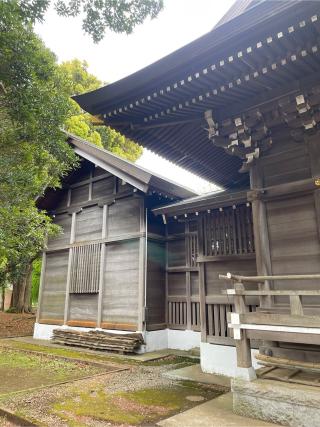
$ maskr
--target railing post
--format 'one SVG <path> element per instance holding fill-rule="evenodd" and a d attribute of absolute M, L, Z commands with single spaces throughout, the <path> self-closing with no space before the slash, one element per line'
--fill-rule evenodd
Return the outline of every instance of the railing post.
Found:
<path fill-rule="evenodd" d="M 244 291 L 244 285 L 238 282 L 234 284 L 235 294 L 234 299 L 235 309 L 235 313 L 231 313 L 232 324 L 238 324 L 240 328 L 234 329 L 234 337 L 236 345 L 237 359 L 237 367 L 236 371 L 235 376 L 249 381 L 256 379 L 256 374 L 252 364 L 250 341 L 246 335 L 246 331 L 241 329 L 240 324 L 240 315 L 246 313 L 248 309 L 245 303 L 245 296 L 236 293 L 239 292 Z"/>

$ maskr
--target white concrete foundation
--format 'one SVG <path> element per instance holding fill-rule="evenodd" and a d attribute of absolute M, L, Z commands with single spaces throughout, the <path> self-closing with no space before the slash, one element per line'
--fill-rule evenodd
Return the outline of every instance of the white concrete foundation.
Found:
<path fill-rule="evenodd" d="M 165 349 L 189 350 L 192 348 L 200 346 L 200 332 L 196 332 L 189 330 L 180 330 L 162 329 L 164 330 L 151 331 L 147 331 L 143 333 L 146 345 L 142 346 L 139 353 L 150 352 Z M 89 331 L 94 329 L 101 330 L 97 328 L 89 328 L 64 326 L 44 324 L 35 323 L 33 338 L 37 339 L 50 340 L 52 337 L 54 329 L 70 329 L 82 331 Z M 105 331 L 113 333 L 124 334 L 131 333 L 127 331 L 111 330 L 102 329 Z"/>
<path fill-rule="evenodd" d="M 168 329 L 168 348 L 170 349 L 185 350 L 189 350 L 196 347 L 200 347 L 201 336 L 200 332 L 197 332 L 189 330 L 176 330 Z"/>
<path fill-rule="evenodd" d="M 168 334 L 167 329 L 162 329 L 164 330 L 150 331 L 146 331 L 145 334 L 145 341 L 146 343 L 145 348 L 145 352 L 150 352 L 165 349 L 169 348 L 168 347 Z"/>
<path fill-rule="evenodd" d="M 239 371 L 237 371 L 236 348 L 231 346 L 218 345 L 207 343 L 200 343 L 200 358 L 201 368 L 203 372 L 210 373 L 214 373 L 224 375 L 231 377 L 236 377 L 239 375 Z M 254 356 L 259 351 L 255 349 L 251 350 L 252 358 L 253 368 L 258 368 L 258 365 Z"/>

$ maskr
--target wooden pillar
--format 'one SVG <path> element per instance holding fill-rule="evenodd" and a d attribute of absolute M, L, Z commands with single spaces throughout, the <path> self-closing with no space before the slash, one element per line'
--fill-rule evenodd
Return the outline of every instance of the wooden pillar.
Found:
<path fill-rule="evenodd" d="M 272 269 L 269 237 L 266 206 L 265 202 L 259 199 L 259 195 L 254 195 L 254 189 L 255 190 L 259 190 L 263 188 L 263 178 L 261 169 L 257 163 L 252 166 L 250 173 L 251 188 L 253 191 L 251 194 L 253 224 L 256 258 L 257 274 L 262 276 L 267 275 L 272 275 Z M 261 297 L 260 302 L 261 307 L 268 307 L 272 302 L 271 297 Z M 269 290 L 271 286 L 270 281 L 266 281 L 261 285 L 261 290 Z"/>
<path fill-rule="evenodd" d="M 168 284 L 168 252 L 169 248 L 168 239 L 168 226 L 169 225 L 165 224 L 165 236 L 166 240 L 165 245 L 165 322 L 167 327 L 169 322 L 169 318 L 168 305 L 169 305 L 168 300 L 168 293 L 169 289 Z"/>
<path fill-rule="evenodd" d="M 104 280 L 104 275 L 106 256 L 106 243 L 102 243 L 101 246 L 100 260 L 99 281 L 98 307 L 97 318 L 97 328 L 101 328 L 102 319 L 103 311 L 103 302 Z M 108 214 L 108 204 L 103 205 L 102 224 L 102 236 L 101 234 L 102 239 L 107 238 L 107 234 L 108 226 L 107 228 Z"/>
<path fill-rule="evenodd" d="M 69 247 L 68 266 L 67 275 L 66 292 L 65 297 L 64 318 L 64 325 L 66 325 L 68 320 L 69 313 L 70 291 L 70 287 L 71 271 L 72 263 L 73 249 Z M 76 216 L 76 212 L 73 212 L 72 215 L 71 227 L 70 240 L 70 244 L 73 244 L 75 240 L 75 236 Z"/>
<path fill-rule="evenodd" d="M 185 275 L 186 285 L 186 301 L 187 319 L 187 323 L 186 327 L 189 331 L 191 328 L 191 282 L 190 271 L 186 271 Z M 190 262 L 191 255 L 190 246 L 189 231 L 190 231 L 189 227 L 189 223 L 186 219 L 185 224 L 185 243 L 186 263 L 186 267 L 190 268 L 191 267 Z"/>
<path fill-rule="evenodd" d="M 205 272 L 205 263 L 201 262 L 199 265 L 199 287 L 200 309 L 201 333 L 201 342 L 206 342 L 207 338 L 207 330 L 206 307 L 206 295 Z M 198 242 L 199 248 L 199 257 L 203 256 L 204 240 L 204 235 L 203 216 L 201 215 L 198 220 L 198 232 L 199 244 Z"/>
<path fill-rule="evenodd" d="M 42 258 L 41 272 L 40 279 L 39 293 L 38 302 L 37 313 L 36 318 L 36 322 L 38 323 L 40 319 L 40 313 L 42 301 L 43 294 L 44 288 L 44 283 L 46 267 L 46 253 L 47 252 L 43 251 Z"/>
<path fill-rule="evenodd" d="M 253 367 L 252 366 L 252 362 L 250 340 L 247 338 L 245 330 L 234 330 L 234 334 L 236 346 L 237 356 L 237 367 L 236 376 L 247 380 L 251 380 L 256 379 L 256 375 Z M 245 303 L 244 296 L 236 294 L 234 297 L 235 313 L 231 313 L 231 317 L 236 316 L 240 319 L 240 315 L 247 312 L 248 308 Z M 234 287 L 236 291 L 243 291 L 244 287 L 242 283 L 235 283 Z"/>

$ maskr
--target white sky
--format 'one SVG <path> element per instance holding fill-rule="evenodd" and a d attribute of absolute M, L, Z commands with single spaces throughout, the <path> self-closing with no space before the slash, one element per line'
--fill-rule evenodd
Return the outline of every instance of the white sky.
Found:
<path fill-rule="evenodd" d="M 234 0 L 164 0 L 164 9 L 155 20 L 149 20 L 135 29 L 134 33 L 130 35 L 122 35 L 106 32 L 105 38 L 98 44 L 94 44 L 89 36 L 84 34 L 81 25 L 81 18 L 66 18 L 58 17 L 52 9 L 48 12 L 43 24 L 36 24 L 36 31 L 42 38 L 47 46 L 57 55 L 59 62 L 70 60 L 74 58 L 85 60 L 89 63 L 89 71 L 103 81 L 109 83 L 116 81 L 144 67 L 190 42 L 211 30 L 234 2 Z M 144 153 L 137 163 L 146 168 L 163 175 L 181 184 L 200 192 L 212 191 L 216 188 L 200 178 L 178 167 L 145 149 Z"/>

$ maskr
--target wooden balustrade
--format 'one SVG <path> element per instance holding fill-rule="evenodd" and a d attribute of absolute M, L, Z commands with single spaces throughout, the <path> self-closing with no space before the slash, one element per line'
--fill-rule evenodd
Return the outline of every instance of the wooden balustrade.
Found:
<path fill-rule="evenodd" d="M 228 273 L 227 275 L 219 275 L 221 279 L 233 281 L 233 288 L 222 292 L 234 298 L 234 311 L 227 314 L 228 322 L 228 327 L 233 330 L 233 336 L 236 341 L 237 353 L 237 362 L 239 368 L 252 368 L 250 345 L 250 339 L 257 339 L 261 340 L 320 345 L 320 315 L 305 315 L 301 299 L 304 296 L 320 296 L 320 290 L 274 290 L 269 288 L 269 284 L 266 286 L 260 282 L 265 281 L 269 283 L 275 280 L 279 281 L 302 280 L 320 280 L 320 274 L 298 275 L 256 276 L 239 276 Z M 288 309 L 282 309 L 283 312 L 276 312 L 271 304 L 269 307 L 262 305 L 256 312 L 250 312 L 245 303 L 245 297 L 257 296 L 261 298 L 277 296 L 288 297 Z M 260 285 L 258 290 L 246 290 L 243 283 L 254 282 Z"/>
<path fill-rule="evenodd" d="M 194 298 L 189 301 L 189 299 L 185 297 L 179 296 L 170 296 L 167 301 L 168 307 L 168 327 L 174 329 L 189 329 L 196 331 L 200 331 L 200 302 Z M 190 319 L 190 327 L 188 324 L 188 319 Z"/>

